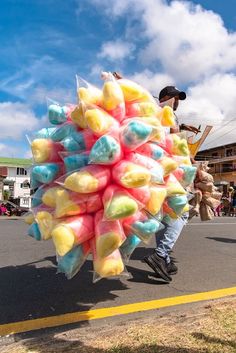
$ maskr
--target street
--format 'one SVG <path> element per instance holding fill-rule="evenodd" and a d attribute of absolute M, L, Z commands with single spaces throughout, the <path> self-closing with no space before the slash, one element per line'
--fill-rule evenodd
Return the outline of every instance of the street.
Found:
<path fill-rule="evenodd" d="M 67 280 L 64 275 L 56 273 L 55 258 L 55 252 L 52 241 L 44 242 L 38 242 L 27 235 L 27 226 L 21 219 L 17 220 L 5 219 L 0 220 L 0 237 L 1 241 L 0 258 L 0 324 L 4 324 L 62 314 L 101 308 L 107 308 L 127 304 L 214 290 L 236 286 L 236 234 L 235 230 L 236 218 L 232 217 L 221 217 L 209 222 L 202 223 L 198 218 L 194 218 L 185 228 L 174 250 L 173 256 L 176 258 L 179 271 L 170 284 L 166 284 L 153 276 L 145 263 L 141 262 L 142 258 L 152 250 L 154 242 L 147 247 L 142 246 L 136 249 L 127 267 L 130 277 L 124 277 L 120 280 L 114 279 L 104 279 L 93 285 L 92 261 L 88 260 L 79 273 L 71 280 Z"/>

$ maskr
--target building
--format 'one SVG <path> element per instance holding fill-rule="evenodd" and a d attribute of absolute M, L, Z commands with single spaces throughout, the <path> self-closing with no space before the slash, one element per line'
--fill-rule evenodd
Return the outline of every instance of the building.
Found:
<path fill-rule="evenodd" d="M 0 185 L 1 190 L 0 195 L 0 199 L 6 198 L 11 199 L 15 203 L 23 207 L 30 207 L 30 169 L 32 162 L 30 159 L 14 158 L 10 158 L 0 157 L 0 180 L 2 180 L 3 186 Z"/>
<path fill-rule="evenodd" d="M 221 185 L 236 186 L 236 142 L 230 144 L 216 147 L 205 150 L 199 151 L 196 157 L 196 160 L 208 160 L 210 169 L 209 172 L 213 175 L 214 179 L 216 185 Z"/>

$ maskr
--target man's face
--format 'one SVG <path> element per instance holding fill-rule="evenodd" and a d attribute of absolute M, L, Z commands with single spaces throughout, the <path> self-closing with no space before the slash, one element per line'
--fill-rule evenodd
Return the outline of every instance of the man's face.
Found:
<path fill-rule="evenodd" d="M 179 103 L 179 96 L 175 96 L 174 99 L 175 97 L 174 103 L 173 110 L 176 111 L 178 107 Z"/>

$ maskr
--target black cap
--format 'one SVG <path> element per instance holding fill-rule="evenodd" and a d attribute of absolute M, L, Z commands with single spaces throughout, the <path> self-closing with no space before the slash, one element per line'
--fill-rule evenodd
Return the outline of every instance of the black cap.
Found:
<path fill-rule="evenodd" d="M 166 96 L 168 96 L 172 98 L 178 95 L 180 100 L 185 100 L 186 98 L 186 93 L 182 91 L 179 91 L 176 87 L 172 86 L 167 86 L 161 90 L 159 94 L 159 101 Z"/>

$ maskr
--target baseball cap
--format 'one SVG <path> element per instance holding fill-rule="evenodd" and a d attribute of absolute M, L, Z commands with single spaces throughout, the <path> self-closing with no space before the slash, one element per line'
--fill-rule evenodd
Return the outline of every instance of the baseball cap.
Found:
<path fill-rule="evenodd" d="M 180 91 L 174 86 L 167 86 L 161 90 L 159 94 L 159 100 L 166 96 L 172 97 L 179 96 L 180 101 L 181 100 L 185 100 L 186 98 L 186 93 L 182 91 Z"/>

